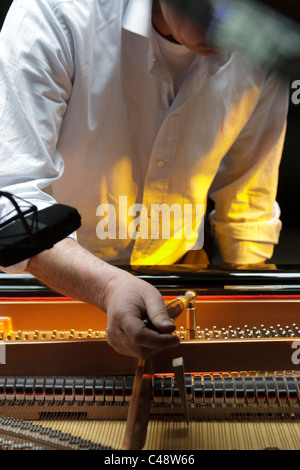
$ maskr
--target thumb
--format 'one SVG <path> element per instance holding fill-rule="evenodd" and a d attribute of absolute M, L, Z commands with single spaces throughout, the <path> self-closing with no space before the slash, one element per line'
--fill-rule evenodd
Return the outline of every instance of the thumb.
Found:
<path fill-rule="evenodd" d="M 160 332 L 163 333 L 171 333 L 176 329 L 174 320 L 170 317 L 164 302 L 163 298 L 159 295 L 158 297 L 152 298 L 146 301 L 146 308 L 148 316 L 149 322 L 146 320 L 145 322 L 149 328 L 152 326 Z"/>

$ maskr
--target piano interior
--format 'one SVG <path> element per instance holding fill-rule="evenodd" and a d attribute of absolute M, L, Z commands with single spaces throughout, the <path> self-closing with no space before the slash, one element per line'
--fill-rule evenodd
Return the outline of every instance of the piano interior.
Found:
<path fill-rule="evenodd" d="M 254 280 L 213 273 L 209 276 L 200 272 L 181 277 L 173 272 L 157 276 L 150 271 L 145 277 L 159 288 L 166 301 L 178 297 L 190 288 L 196 291 L 197 297 L 177 319 L 175 333 L 182 339 L 178 347 L 159 353 L 146 363 L 144 377 L 150 377 L 150 385 L 146 397 L 149 402 L 149 414 L 146 418 L 145 434 L 141 444 L 133 442 L 131 447 L 155 450 L 242 450 L 271 449 L 294 450 L 300 448 L 300 369 L 300 334 L 298 317 L 300 298 L 295 277 L 286 281 L 289 285 L 286 289 L 281 280 L 269 273 Z M 137 359 L 123 356 L 115 352 L 106 342 L 106 314 L 95 307 L 56 294 L 29 277 L 3 275 L 0 282 L 0 448 L 9 450 L 66 449 L 86 450 L 123 449 L 129 410 L 137 366 Z"/>

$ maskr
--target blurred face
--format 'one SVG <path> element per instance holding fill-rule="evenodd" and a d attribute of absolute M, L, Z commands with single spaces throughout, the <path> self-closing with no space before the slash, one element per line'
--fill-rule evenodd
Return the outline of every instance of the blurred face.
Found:
<path fill-rule="evenodd" d="M 216 55 L 220 52 L 211 46 L 206 39 L 205 31 L 198 24 L 194 23 L 191 19 L 175 9 L 163 0 L 154 0 L 152 21 L 154 26 L 160 34 L 173 41 L 183 45 L 195 53 L 204 56 L 212 56 Z"/>

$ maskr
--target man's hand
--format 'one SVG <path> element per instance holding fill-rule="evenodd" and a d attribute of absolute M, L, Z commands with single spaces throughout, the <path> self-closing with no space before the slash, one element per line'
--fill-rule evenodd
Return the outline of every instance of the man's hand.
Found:
<path fill-rule="evenodd" d="M 143 358 L 149 357 L 159 351 L 178 344 L 179 340 L 176 336 L 171 334 L 175 327 L 174 322 L 170 319 L 166 310 L 162 296 L 153 286 L 116 267 L 109 265 L 86 250 L 70 238 L 61 241 L 52 248 L 41 253 L 31 258 L 27 270 L 37 278 L 56 291 L 68 296 L 96 306 L 107 313 L 107 323 L 108 343 L 118 352 L 127 355 Z M 147 316 L 151 322 L 158 331 L 154 331 L 146 327 L 142 320 L 142 316 Z"/>
<path fill-rule="evenodd" d="M 171 334 L 175 327 L 174 321 L 170 319 L 165 307 L 163 299 L 159 292 L 152 286 L 144 281 L 140 280 L 125 272 L 119 271 L 106 287 L 104 308 L 107 314 L 107 338 L 109 343 L 117 352 L 128 355 L 144 358 L 149 357 L 161 350 L 178 345 L 180 340 L 175 336 Z M 142 317 L 148 317 L 151 322 L 157 331 L 148 328 L 142 320 Z"/>

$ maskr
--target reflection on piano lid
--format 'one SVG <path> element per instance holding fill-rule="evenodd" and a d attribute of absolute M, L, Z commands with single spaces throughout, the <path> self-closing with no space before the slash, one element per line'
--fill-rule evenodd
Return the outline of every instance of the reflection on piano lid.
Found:
<path fill-rule="evenodd" d="M 285 295 L 300 294 L 300 266 L 282 265 L 275 269 L 231 270 L 222 269 L 218 266 L 170 265 L 172 266 L 119 266 L 123 269 L 155 286 L 165 296 L 175 291 L 179 295 L 189 289 L 195 290 L 198 296 L 205 295 L 227 295 L 248 294 L 255 295 L 268 294 Z M 33 295 L 44 296 L 57 296 L 61 294 L 53 291 L 29 274 L 5 274 L 0 272 L 0 296 L 29 296 Z"/>

